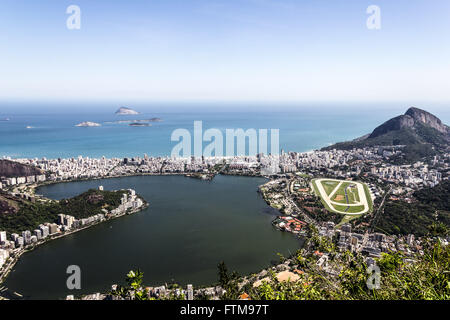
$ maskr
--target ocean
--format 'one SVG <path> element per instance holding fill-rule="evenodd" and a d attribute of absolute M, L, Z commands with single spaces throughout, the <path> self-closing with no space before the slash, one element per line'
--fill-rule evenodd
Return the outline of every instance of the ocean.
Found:
<path fill-rule="evenodd" d="M 42 104 L 23 103 L 19 104 L 0 103 L 0 120 L 9 118 L 9 121 L 0 121 L 0 157 L 23 158 L 67 158 L 81 156 L 96 157 L 128 157 L 148 155 L 153 156 L 168 156 L 177 143 L 170 140 L 173 131 L 178 128 L 187 129 L 192 133 L 194 120 L 202 121 L 204 130 L 209 128 L 226 129 L 279 129 L 280 150 L 303 152 L 321 148 L 336 142 L 350 140 L 371 132 L 377 126 L 389 119 L 405 112 L 410 105 L 403 103 L 395 103 L 378 105 L 368 104 L 304 104 L 300 105 L 270 104 L 204 104 L 138 104 L 129 106 L 142 113 L 136 116 L 118 116 L 114 113 L 121 105 L 104 103 Z M 148 127 L 133 127 L 125 123 L 104 123 L 120 120 L 148 119 L 154 117 L 162 118 L 162 122 L 154 122 Z M 450 123 L 450 109 L 442 106 L 433 106 L 432 108 L 422 107 L 438 116 L 445 123 Z M 102 127 L 74 127 L 79 123 L 84 121 L 99 122 Z"/>

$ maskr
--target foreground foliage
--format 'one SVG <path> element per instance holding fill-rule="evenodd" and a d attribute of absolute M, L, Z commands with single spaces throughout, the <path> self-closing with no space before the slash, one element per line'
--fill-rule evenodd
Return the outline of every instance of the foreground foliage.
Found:
<path fill-rule="evenodd" d="M 239 299 L 244 292 L 250 299 L 257 300 L 446 300 L 450 299 L 450 264 L 449 247 L 442 245 L 439 240 L 425 243 L 424 256 L 416 257 L 416 261 L 408 261 L 401 253 L 385 253 L 375 262 L 381 272 L 381 281 L 379 289 L 369 289 L 367 284 L 369 276 L 364 257 L 359 254 L 349 252 L 337 253 L 333 243 L 328 239 L 320 237 L 313 233 L 309 242 L 309 249 L 320 249 L 322 253 L 328 253 L 332 263 L 338 265 L 340 271 L 335 275 L 328 274 L 316 266 L 316 254 L 309 253 L 303 249 L 298 251 L 295 256 L 285 261 L 289 263 L 290 269 L 298 272 L 300 278 L 296 281 L 279 281 L 273 270 L 269 270 L 269 278 L 265 280 L 258 286 L 253 286 L 254 282 L 246 278 L 239 278 L 235 272 L 230 273 L 223 262 L 219 264 L 219 284 L 226 292 L 219 298 L 229 300 Z M 138 271 L 128 273 L 128 287 L 121 287 L 119 291 L 122 298 L 129 299 L 149 299 L 142 287 L 142 273 Z M 184 299 L 184 296 L 172 294 L 164 299 Z"/>

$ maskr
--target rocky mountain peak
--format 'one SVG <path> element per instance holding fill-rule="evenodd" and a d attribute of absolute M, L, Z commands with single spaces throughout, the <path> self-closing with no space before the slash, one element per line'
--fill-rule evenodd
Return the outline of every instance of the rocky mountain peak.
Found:
<path fill-rule="evenodd" d="M 444 134 L 446 134 L 450 132 L 447 126 L 443 124 L 441 120 L 432 114 L 424 110 L 412 107 L 407 110 L 405 114 L 393 118 L 387 121 L 375 129 L 368 138 L 374 138 L 380 136 L 389 132 L 404 129 L 414 129 L 418 127 L 416 126 L 423 125 L 435 129 Z"/>
<path fill-rule="evenodd" d="M 419 108 L 411 107 L 406 111 L 405 116 L 409 116 L 413 119 L 415 123 L 421 123 L 425 125 L 429 126 L 441 132 L 442 133 L 447 133 L 448 129 L 442 122 L 441 120 L 432 114 Z"/>

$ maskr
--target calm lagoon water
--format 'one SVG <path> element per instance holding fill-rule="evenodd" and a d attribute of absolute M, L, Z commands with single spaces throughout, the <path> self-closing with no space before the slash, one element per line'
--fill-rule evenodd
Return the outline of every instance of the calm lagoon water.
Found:
<path fill-rule="evenodd" d="M 293 235 L 277 231 L 271 224 L 275 213 L 263 200 L 256 188 L 266 181 L 262 178 L 219 176 L 210 182 L 179 176 L 141 176 L 56 184 L 39 188 L 37 192 L 50 198 L 59 199 L 70 197 L 101 185 L 110 190 L 133 188 L 150 203 L 150 207 L 139 213 L 109 221 L 69 236 L 48 243 L 29 253 L 24 254 L 4 284 L 11 290 L 18 292 L 31 299 L 58 299 L 70 294 L 82 294 L 108 290 L 113 283 L 122 283 L 129 269 L 140 268 L 144 273 L 145 284 L 158 285 L 174 280 L 182 284 L 207 285 L 217 281 L 217 264 L 224 260 L 229 268 L 243 274 L 257 272 L 277 259 L 277 252 L 286 255 L 300 247 L 300 243 Z M 66 268 L 70 265 L 80 265 L 82 276 L 82 289 L 74 292 L 66 289 Z"/>

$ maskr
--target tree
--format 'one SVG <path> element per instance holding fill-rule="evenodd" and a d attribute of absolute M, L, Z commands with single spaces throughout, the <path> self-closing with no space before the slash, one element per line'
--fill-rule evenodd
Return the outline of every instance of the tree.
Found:
<path fill-rule="evenodd" d="M 226 300 L 233 300 L 238 299 L 239 295 L 239 277 L 238 273 L 234 271 L 230 274 L 224 262 L 222 260 L 218 265 L 219 284 L 225 291 L 221 298 L 221 299 Z"/>

